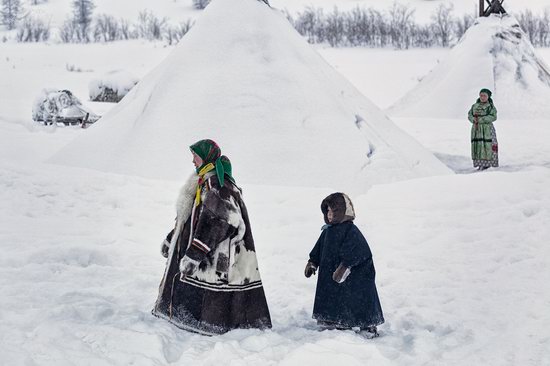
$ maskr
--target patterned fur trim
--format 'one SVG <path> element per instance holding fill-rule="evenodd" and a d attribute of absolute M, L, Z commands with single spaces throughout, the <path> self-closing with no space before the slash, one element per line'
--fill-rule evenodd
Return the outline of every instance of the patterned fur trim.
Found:
<path fill-rule="evenodd" d="M 180 281 L 196 287 L 212 291 L 223 292 L 238 292 L 251 290 L 263 287 L 262 283 L 260 280 L 241 285 L 229 284 L 210 283 L 203 281 L 198 280 L 191 277 L 180 278 Z"/>

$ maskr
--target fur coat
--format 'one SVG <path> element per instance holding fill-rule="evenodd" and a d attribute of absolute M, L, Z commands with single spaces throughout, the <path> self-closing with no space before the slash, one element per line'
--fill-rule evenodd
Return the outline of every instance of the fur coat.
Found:
<path fill-rule="evenodd" d="M 153 311 L 154 315 L 168 320 L 180 328 L 208 335 L 219 334 L 238 328 L 271 328 L 271 320 L 260 276 L 247 210 L 242 198 L 240 189 L 227 179 L 222 188 L 215 173 L 206 173 L 201 186 L 201 202 L 196 208 L 194 205 L 198 176 L 192 176 L 182 188 L 177 203 L 177 215 L 175 227 L 167 236 L 167 240 L 170 244 L 165 272 L 159 288 L 159 294 Z M 199 263 L 197 270 L 190 275 L 182 276 L 179 272 L 179 262 L 185 255 Z"/>

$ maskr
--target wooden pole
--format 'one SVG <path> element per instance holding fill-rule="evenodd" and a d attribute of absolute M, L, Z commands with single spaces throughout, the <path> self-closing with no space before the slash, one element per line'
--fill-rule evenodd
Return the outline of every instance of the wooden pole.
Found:
<path fill-rule="evenodd" d="M 484 6 L 485 0 L 479 0 L 479 15 L 480 17 L 484 16 Z"/>

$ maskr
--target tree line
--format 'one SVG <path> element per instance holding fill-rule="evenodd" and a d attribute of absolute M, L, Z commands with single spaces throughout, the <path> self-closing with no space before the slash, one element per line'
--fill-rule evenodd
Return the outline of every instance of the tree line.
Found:
<path fill-rule="evenodd" d="M 407 5 L 394 2 L 387 11 L 364 7 L 358 7 L 344 12 L 335 7 L 328 12 L 321 8 L 310 6 L 295 15 L 285 11 L 287 18 L 297 31 L 311 43 L 327 43 L 333 47 L 392 47 L 397 49 L 439 47 L 449 47 L 456 43 L 474 22 L 476 17 L 472 14 L 454 16 L 452 4 L 441 4 L 432 12 L 429 23 L 419 23 L 415 20 L 414 9 Z M 162 40 L 170 44 L 176 44 L 192 27 L 193 21 L 187 20 L 174 25 L 165 17 L 160 17 L 148 10 L 141 11 L 135 22 L 105 14 L 94 15 L 95 4 L 93 0 L 72 0 L 72 12 L 57 30 L 57 37 L 62 43 L 106 42 L 141 38 L 151 40 Z M 20 42 L 37 42 L 49 40 L 52 35 L 52 27 L 42 19 L 25 13 L 21 5 L 21 0 L 2 0 L 0 19 L 7 30 L 16 29 L 15 39 Z M 527 9 L 515 15 L 522 28 L 535 47 L 550 47 L 550 11 L 546 10 L 541 14 L 536 14 Z M 209 0 L 193 0 L 194 7 L 201 10 L 208 5 Z M 49 0 L 30 0 L 33 5 Z"/>
<path fill-rule="evenodd" d="M 418 23 L 414 16 L 415 10 L 406 4 L 394 3 L 387 11 L 364 7 L 357 7 L 348 11 L 341 11 L 335 6 L 332 11 L 327 12 L 321 8 L 311 6 L 293 16 L 287 12 L 287 17 L 297 31 L 311 43 L 327 43 L 333 47 L 393 47 L 399 49 L 406 49 L 412 47 L 426 48 L 431 47 L 448 47 L 456 44 L 475 20 L 476 14 L 465 14 L 461 16 L 455 16 L 453 12 L 453 5 L 444 3 L 439 5 L 430 16 L 430 21 L 426 23 Z M 515 15 L 517 21 L 535 47 L 550 47 L 550 10 L 538 15 L 527 9 Z"/>
<path fill-rule="evenodd" d="M 176 44 L 189 30 L 193 26 L 193 21 L 189 19 L 174 25 L 170 23 L 168 17 L 159 17 L 149 10 L 142 10 L 135 21 L 129 21 L 123 18 L 119 18 L 106 14 L 100 14 L 94 15 L 95 5 L 94 0 L 72 0 L 72 11 L 60 27 L 56 28 L 58 40 L 64 43 L 110 42 L 120 40 L 141 39 L 166 41 L 169 45 Z M 7 30 L 16 30 L 15 39 L 19 42 L 40 42 L 50 40 L 53 34 L 51 24 L 36 16 L 25 14 L 21 4 L 21 0 L 2 0 L 2 6 L 0 10 L 0 20 Z M 32 0 L 30 5 L 35 5 L 41 2 L 45 2 L 49 0 Z"/>

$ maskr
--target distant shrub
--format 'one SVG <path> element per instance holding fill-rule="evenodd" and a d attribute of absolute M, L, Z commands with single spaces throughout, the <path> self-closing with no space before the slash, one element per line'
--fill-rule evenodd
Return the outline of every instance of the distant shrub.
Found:
<path fill-rule="evenodd" d="M 191 28 L 194 24 L 192 20 L 188 20 L 183 22 L 176 26 L 167 26 L 165 34 L 165 39 L 169 45 L 177 44 L 180 40 Z"/>
<path fill-rule="evenodd" d="M 137 25 L 136 24 L 137 31 L 140 37 L 150 40 L 158 40 L 162 39 L 164 33 L 167 27 L 167 18 L 160 18 L 155 15 L 149 10 L 145 10 L 139 13 Z"/>
<path fill-rule="evenodd" d="M 120 35 L 121 39 L 125 40 L 137 38 L 138 36 L 136 31 L 132 29 L 132 27 L 129 22 L 125 19 L 120 19 L 119 23 L 120 31 Z"/>
<path fill-rule="evenodd" d="M 27 16 L 18 26 L 16 38 L 18 42 L 36 42 L 47 41 L 50 36 L 50 23 L 45 23 L 42 19 L 30 16 Z"/>
<path fill-rule="evenodd" d="M 70 43 L 75 41 L 76 39 L 76 27 L 75 23 L 72 18 L 67 18 L 63 23 L 59 29 L 59 36 L 61 41 L 65 43 Z"/>
<path fill-rule="evenodd" d="M 539 16 L 534 14 L 530 9 L 526 9 L 518 14 L 517 17 L 518 22 L 523 30 L 527 35 L 532 44 L 539 47 L 550 47 L 550 12 L 547 8 L 543 14 Z"/>
<path fill-rule="evenodd" d="M 121 28 L 119 23 L 115 17 L 105 14 L 101 14 L 95 18 L 95 21 L 93 31 L 95 41 L 109 42 L 121 39 Z"/>

